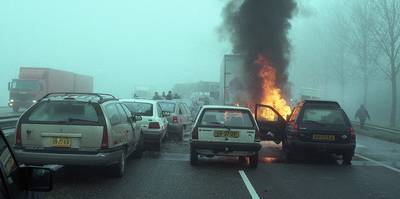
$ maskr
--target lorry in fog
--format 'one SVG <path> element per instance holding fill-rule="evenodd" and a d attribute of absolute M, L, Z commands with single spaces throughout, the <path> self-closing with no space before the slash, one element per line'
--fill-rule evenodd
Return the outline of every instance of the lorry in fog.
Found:
<path fill-rule="evenodd" d="M 19 75 L 17 79 L 12 79 L 12 81 L 8 83 L 9 97 L 8 105 L 16 112 L 21 108 L 25 108 L 29 107 L 37 101 L 48 93 L 53 92 L 93 92 L 93 78 L 89 76 L 49 68 L 27 67 L 21 67 L 19 71 Z"/>
<path fill-rule="evenodd" d="M 245 89 L 244 78 L 242 77 L 243 71 L 244 60 L 245 60 L 243 55 L 233 54 L 229 54 L 224 56 L 221 66 L 220 71 L 221 69 L 220 76 L 220 83 L 219 90 L 220 88 L 219 104 L 224 105 L 232 105 L 241 104 L 241 101 L 246 101 L 247 93 Z"/>

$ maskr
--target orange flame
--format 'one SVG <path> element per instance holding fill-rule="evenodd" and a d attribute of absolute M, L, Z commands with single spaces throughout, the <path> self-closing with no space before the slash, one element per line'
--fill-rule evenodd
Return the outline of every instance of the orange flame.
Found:
<path fill-rule="evenodd" d="M 280 90 L 276 84 L 276 70 L 268 61 L 264 56 L 259 55 L 255 63 L 260 64 L 261 68 L 258 75 L 262 80 L 262 86 L 263 90 L 262 97 L 259 103 L 271 106 L 275 109 L 284 117 L 285 117 L 291 113 L 291 108 L 283 97 Z M 272 111 L 268 111 L 268 109 L 262 109 L 260 115 L 264 118 L 271 121 L 276 120 L 275 115 Z"/>

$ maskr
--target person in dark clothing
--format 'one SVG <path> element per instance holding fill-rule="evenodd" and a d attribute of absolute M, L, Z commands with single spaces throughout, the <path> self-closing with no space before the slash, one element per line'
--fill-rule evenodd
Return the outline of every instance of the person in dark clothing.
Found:
<path fill-rule="evenodd" d="M 358 118 L 360 121 L 360 125 L 361 129 L 364 129 L 366 119 L 370 120 L 370 116 L 367 110 L 364 106 L 365 105 L 360 105 L 360 107 L 357 111 L 355 116 L 356 120 Z"/>
<path fill-rule="evenodd" d="M 166 95 L 164 91 L 162 93 L 162 98 L 165 99 L 166 97 Z"/>
<path fill-rule="evenodd" d="M 173 97 L 173 99 L 180 99 L 180 97 L 176 92 Z"/>
<path fill-rule="evenodd" d="M 168 91 L 168 93 L 165 98 L 167 100 L 172 100 L 173 99 L 172 92 L 173 91 Z"/>
<path fill-rule="evenodd" d="M 160 100 L 163 98 L 157 93 L 159 92 L 155 92 L 153 98 L 151 99 L 156 100 Z"/>

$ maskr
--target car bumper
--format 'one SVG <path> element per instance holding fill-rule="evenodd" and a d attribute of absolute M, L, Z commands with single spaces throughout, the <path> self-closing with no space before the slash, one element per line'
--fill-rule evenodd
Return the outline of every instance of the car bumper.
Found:
<path fill-rule="evenodd" d="M 220 142 L 198 141 L 192 140 L 190 144 L 193 151 L 194 149 L 198 154 L 213 155 L 234 155 L 232 156 L 239 155 L 252 155 L 258 152 L 261 148 L 261 147 L 260 143 L 232 143 Z"/>
<path fill-rule="evenodd" d="M 143 130 L 144 142 L 148 143 L 159 142 L 160 142 L 163 136 L 163 132 L 161 131 L 155 131 L 145 130 L 144 132 Z"/>
<path fill-rule="evenodd" d="M 315 149 L 319 150 L 336 151 L 341 151 L 354 150 L 356 146 L 356 144 L 354 143 L 324 143 L 312 142 L 308 142 L 296 140 L 288 140 L 289 147 L 299 149 L 299 148 L 304 149 Z"/>
<path fill-rule="evenodd" d="M 33 151 L 27 151 L 23 149 L 15 149 L 15 154 L 18 161 L 25 164 L 30 165 L 44 165 L 49 164 L 68 165 L 85 166 L 83 165 L 92 166 L 108 166 L 117 163 L 120 159 L 122 152 L 121 150 L 109 151 L 110 152 L 88 153 L 57 153 L 53 152 Z"/>

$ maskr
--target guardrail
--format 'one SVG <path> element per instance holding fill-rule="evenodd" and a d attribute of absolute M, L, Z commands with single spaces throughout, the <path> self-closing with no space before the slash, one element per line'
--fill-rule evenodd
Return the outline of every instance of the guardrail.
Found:
<path fill-rule="evenodd" d="M 0 117 L 0 128 L 3 129 L 8 129 L 15 128 L 15 126 L 19 118 L 19 116 L 2 116 L 4 117 Z"/>
<path fill-rule="evenodd" d="M 380 125 L 368 124 L 366 123 L 364 126 L 369 129 L 373 129 L 383 131 L 390 133 L 396 134 L 400 134 L 400 129 L 388 127 L 378 126 Z M 353 125 L 360 126 L 360 122 L 356 121 L 352 121 Z"/>

